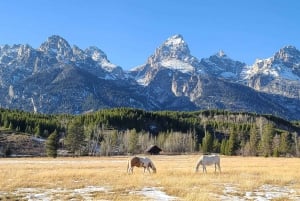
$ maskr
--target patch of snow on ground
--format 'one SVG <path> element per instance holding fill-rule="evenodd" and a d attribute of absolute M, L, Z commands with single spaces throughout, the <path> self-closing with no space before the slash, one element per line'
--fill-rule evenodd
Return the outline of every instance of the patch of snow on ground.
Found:
<path fill-rule="evenodd" d="M 162 188 L 154 187 L 145 187 L 140 191 L 134 191 L 130 193 L 134 193 L 139 194 L 145 196 L 150 199 L 154 201 L 169 201 L 178 200 L 178 198 L 176 197 L 167 195 L 165 192 L 161 191 Z"/>
<path fill-rule="evenodd" d="M 267 184 L 262 186 L 261 187 L 253 192 L 246 192 L 245 198 L 253 200 L 260 200 L 258 201 L 267 200 L 271 200 L 279 198 L 283 198 L 285 197 L 294 200 L 300 200 L 300 195 L 298 196 L 296 195 L 296 191 L 287 187 L 276 186 L 268 185 Z"/>
<path fill-rule="evenodd" d="M 225 201 L 229 200 L 234 201 L 254 200 L 255 201 L 267 201 L 277 199 L 287 198 L 290 200 L 300 201 L 300 196 L 295 190 L 290 188 L 286 186 L 282 187 L 282 186 L 267 185 L 263 185 L 257 189 L 255 189 L 251 192 L 242 192 L 236 185 L 232 184 L 220 184 L 224 186 L 223 195 L 214 194 L 218 200 Z"/>
<path fill-rule="evenodd" d="M 101 192 L 108 193 L 110 192 L 108 188 L 99 186 L 88 186 L 83 188 L 77 189 L 64 189 L 60 188 L 54 189 L 32 188 L 20 188 L 14 193 L 19 196 L 24 196 L 25 199 L 29 201 L 48 201 L 55 200 L 58 198 L 56 197 L 61 197 L 60 195 L 64 196 L 67 194 L 74 196 L 78 196 L 82 198 L 82 200 L 93 200 L 92 194 L 97 192 Z"/>

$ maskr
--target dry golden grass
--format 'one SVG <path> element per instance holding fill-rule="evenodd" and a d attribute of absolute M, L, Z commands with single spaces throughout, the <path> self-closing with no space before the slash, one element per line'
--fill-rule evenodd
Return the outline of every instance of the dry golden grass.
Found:
<path fill-rule="evenodd" d="M 80 189 L 86 189 L 88 187 L 105 187 L 104 191 L 98 190 L 89 192 L 89 196 L 94 200 L 147 200 L 148 198 L 136 192 L 140 191 L 146 187 L 157 187 L 168 195 L 178 197 L 179 200 L 186 200 L 190 201 L 199 200 L 217 200 L 219 195 L 223 195 L 226 188 L 235 187 L 239 190 L 229 193 L 242 197 L 248 192 L 258 191 L 262 186 L 267 184 L 271 186 L 286 187 L 295 190 L 294 197 L 300 200 L 300 158 L 294 158 L 229 157 L 221 155 L 221 163 L 222 173 L 214 173 L 214 166 L 207 166 L 207 174 L 203 174 L 201 170 L 195 174 L 194 169 L 199 155 L 189 155 L 171 156 L 160 155 L 156 156 L 149 156 L 157 167 L 157 174 L 153 174 L 143 173 L 143 169 L 139 168 L 134 168 L 134 173 L 131 175 L 126 174 L 127 162 L 128 157 L 105 157 L 59 158 L 55 159 L 47 158 L 24 158 L 0 159 L 0 200 L 20 200 L 24 195 L 19 190 L 23 188 L 30 189 L 45 189 L 39 191 L 56 191 L 52 196 L 53 199 L 69 200 L 85 200 L 80 193 L 73 193 Z M 290 199 L 288 195 L 284 195 L 276 200 L 286 200 Z"/>

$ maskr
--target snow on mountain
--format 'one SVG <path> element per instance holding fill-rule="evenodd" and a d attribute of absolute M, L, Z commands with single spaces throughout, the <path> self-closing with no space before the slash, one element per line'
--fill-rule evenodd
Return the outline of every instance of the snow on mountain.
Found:
<path fill-rule="evenodd" d="M 199 67 L 200 63 L 197 58 L 192 56 L 189 49 L 187 44 L 181 35 L 175 35 L 168 38 L 161 46 L 156 49 L 154 54 L 150 56 L 145 64 L 140 66 L 133 69 L 129 72 L 134 79 L 140 84 L 146 86 L 150 84 L 150 83 L 155 77 L 158 72 L 163 69 L 167 69 L 173 71 L 177 71 L 183 73 L 187 73 L 191 74 L 195 72 Z"/>
<path fill-rule="evenodd" d="M 176 70 L 180 71 L 184 73 L 190 73 L 194 71 L 195 69 L 195 67 L 194 67 L 190 64 L 180 60 L 176 59 L 171 59 L 167 60 L 167 59 L 162 61 L 161 60 L 160 65 L 163 67 Z"/>
<path fill-rule="evenodd" d="M 259 59 L 255 61 L 255 62 L 251 68 L 245 69 L 244 76 L 245 79 L 251 79 L 251 77 L 256 76 L 254 75 L 260 74 L 273 77 L 274 78 L 280 78 L 290 80 L 299 81 L 300 79 L 300 77 L 297 75 L 293 73 L 292 69 L 289 68 L 283 64 L 274 63 L 274 57 L 272 58 L 265 59 L 263 60 Z"/>
<path fill-rule="evenodd" d="M 276 78 L 281 78 L 289 80 L 293 80 L 297 81 L 300 80 L 300 51 L 295 48 L 296 47 L 291 46 L 287 46 L 283 48 L 276 52 L 274 56 L 266 59 L 257 59 L 251 68 L 247 69 L 245 73 L 244 74 L 246 79 L 248 79 L 258 74 L 267 75 Z"/>
<path fill-rule="evenodd" d="M 270 58 L 258 60 L 252 65 L 248 66 L 242 62 L 231 59 L 223 50 L 209 57 L 199 60 L 191 54 L 187 44 L 181 35 L 175 35 L 170 37 L 158 47 L 143 65 L 136 67 L 125 73 L 121 67 L 110 62 L 106 54 L 97 47 L 92 46 L 83 50 L 76 46 L 72 46 L 60 36 L 55 35 L 49 37 L 39 48 L 35 49 L 27 45 L 0 46 L 0 103 L 2 107 L 47 113 L 80 113 L 87 111 L 113 107 L 135 107 L 150 110 L 185 110 L 208 109 L 212 108 L 275 114 L 289 119 L 299 119 L 300 109 L 300 52 L 294 46 L 287 46 L 281 49 Z"/>
<path fill-rule="evenodd" d="M 184 41 L 182 36 L 178 34 L 179 35 L 170 36 L 172 37 L 168 38 L 164 44 L 165 45 L 171 47 L 177 47 L 183 45 L 185 45 L 185 41 Z"/>
<path fill-rule="evenodd" d="M 193 72 L 199 63 L 197 59 L 190 54 L 190 51 L 188 46 L 181 35 L 176 35 L 169 37 L 161 46 L 156 49 L 154 55 L 150 56 L 147 63 L 154 67 L 156 63 L 157 64 L 159 64 L 155 66 L 160 67 L 165 67 L 170 69 L 179 70 L 183 72 Z"/>
<path fill-rule="evenodd" d="M 43 54 L 44 57 L 47 58 L 48 62 L 53 64 L 57 63 L 62 63 L 69 64 L 74 63 L 80 68 L 85 68 L 94 74 L 100 77 L 108 79 L 116 79 L 116 77 L 124 77 L 124 73 L 122 69 L 118 66 L 112 63 L 108 60 L 107 56 L 103 51 L 96 47 L 92 46 L 84 50 L 82 50 L 76 46 L 71 47 L 67 41 L 63 38 L 57 35 L 53 35 L 48 38 L 46 42 L 42 43 L 39 49 Z"/>
<path fill-rule="evenodd" d="M 204 67 L 205 71 L 212 75 L 222 78 L 232 81 L 236 81 L 240 79 L 240 74 L 244 68 L 245 68 L 246 64 L 238 61 L 233 60 L 229 57 L 227 56 L 223 50 L 221 50 L 217 53 L 207 58 L 201 60 L 201 63 Z"/>
<path fill-rule="evenodd" d="M 283 63 L 288 64 L 292 65 L 289 67 L 293 67 L 293 65 L 297 65 L 299 68 L 300 55 L 300 51 L 293 46 L 289 45 L 288 45 L 279 50 L 279 52 L 275 53 L 274 57 L 274 61 L 285 62 Z"/>
<path fill-rule="evenodd" d="M 85 53 L 95 61 L 104 69 L 109 72 L 112 72 L 116 67 L 117 69 L 117 65 L 113 64 L 107 59 L 107 55 L 101 50 L 99 48 L 92 46 L 94 47 L 90 47 L 85 50 Z"/>
<path fill-rule="evenodd" d="M 64 39 L 61 37 L 57 35 L 53 35 L 48 38 L 46 42 L 42 43 L 39 49 L 41 51 L 46 55 L 51 58 L 54 57 L 59 61 L 61 62 L 68 63 L 68 59 L 72 57 L 73 54 L 72 49 L 68 42 Z"/>
<path fill-rule="evenodd" d="M 265 59 L 257 59 L 253 65 L 245 69 L 241 74 L 247 85 L 259 91 L 262 91 L 267 93 L 276 94 L 282 95 L 291 98 L 300 98 L 300 51 L 292 46 L 286 46 L 278 51 L 272 57 Z"/>

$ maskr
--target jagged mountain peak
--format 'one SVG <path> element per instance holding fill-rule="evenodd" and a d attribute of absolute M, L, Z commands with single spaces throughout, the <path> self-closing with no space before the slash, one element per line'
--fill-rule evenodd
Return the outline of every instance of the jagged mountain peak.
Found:
<path fill-rule="evenodd" d="M 51 35 L 53 36 L 48 37 L 47 41 L 44 42 L 40 47 L 41 50 L 48 49 L 46 48 L 58 49 L 62 47 L 65 47 L 70 48 L 70 46 L 68 42 L 63 38 L 61 36 L 55 35 Z"/>
<path fill-rule="evenodd" d="M 274 60 L 276 61 L 291 62 L 300 62 L 300 51 L 293 46 L 289 45 L 282 48 L 277 52 L 276 52 L 274 56 Z"/>
<path fill-rule="evenodd" d="M 203 59 L 202 58 L 201 63 L 206 72 L 213 75 L 220 77 L 224 79 L 224 78 L 231 81 L 235 81 L 239 79 L 240 78 L 240 74 L 245 66 L 246 66 L 246 64 L 242 62 L 234 60 L 227 56 L 227 54 L 222 50 L 220 50 L 220 51 L 213 55 L 208 58 Z"/>
<path fill-rule="evenodd" d="M 156 75 L 162 70 L 166 73 L 166 72 L 173 71 L 190 74 L 195 72 L 198 68 L 200 63 L 197 58 L 192 56 L 189 49 L 187 44 L 179 33 L 170 37 L 160 46 L 155 50 L 155 53 L 148 58 L 147 63 L 131 71 L 130 73 L 137 81 L 139 83 L 143 85 L 148 85 L 151 81 L 155 79 Z M 167 69 L 169 71 L 164 71 Z"/>
<path fill-rule="evenodd" d="M 185 43 L 185 42 L 182 35 L 178 34 L 174 35 L 170 37 L 166 40 L 164 44 L 167 45 L 172 45 L 172 46 L 176 45 L 180 45 Z"/>
<path fill-rule="evenodd" d="M 72 55 L 72 49 L 68 42 L 63 38 L 57 35 L 53 35 L 49 37 L 48 36 L 48 40 L 41 44 L 39 50 L 44 52 L 52 56 L 56 56 L 61 59 L 63 58 L 61 57 L 71 57 Z"/>
<path fill-rule="evenodd" d="M 97 47 L 95 46 L 91 46 L 89 47 L 85 50 L 86 54 L 92 58 L 93 60 L 98 61 L 102 61 L 103 59 L 107 60 L 107 55 L 101 50 Z"/>
<path fill-rule="evenodd" d="M 273 94 L 277 94 L 282 95 L 286 97 L 299 99 L 300 95 L 299 93 L 300 87 L 300 52 L 293 46 L 286 46 L 282 48 L 271 57 L 266 59 L 257 59 L 254 64 L 247 69 L 244 74 L 245 81 L 246 79 L 249 86 L 257 90 L 262 91 Z"/>
<path fill-rule="evenodd" d="M 217 57 L 222 58 L 227 57 L 226 53 L 222 50 L 219 51 L 219 52 L 215 54 Z"/>
<path fill-rule="evenodd" d="M 110 60 L 108 60 L 107 56 L 102 50 L 95 46 L 89 46 L 85 51 L 86 55 L 91 58 L 98 63 L 101 67 L 102 68 L 107 71 L 113 73 L 112 77 L 120 77 L 118 78 L 124 77 L 124 73 L 121 67 L 110 62 Z"/>
<path fill-rule="evenodd" d="M 209 57 L 210 59 L 219 60 L 233 60 L 231 58 L 227 56 L 227 55 L 223 50 L 219 50 L 218 52 Z"/>
<path fill-rule="evenodd" d="M 257 59 L 253 66 L 258 70 L 271 69 L 278 71 L 292 70 L 296 74 L 300 75 L 298 71 L 300 70 L 300 51 L 293 46 L 289 45 L 282 48 L 271 57 L 266 59 Z"/>
<path fill-rule="evenodd" d="M 189 48 L 187 44 L 181 35 L 177 34 L 170 37 L 159 47 L 156 49 L 155 53 L 152 57 L 152 62 L 161 61 L 166 59 L 170 59 L 187 60 L 191 57 Z"/>

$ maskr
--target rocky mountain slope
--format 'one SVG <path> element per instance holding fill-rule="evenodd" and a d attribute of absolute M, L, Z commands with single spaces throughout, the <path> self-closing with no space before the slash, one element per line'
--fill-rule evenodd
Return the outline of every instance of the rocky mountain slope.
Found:
<path fill-rule="evenodd" d="M 105 53 L 96 47 L 89 47 L 85 51 L 75 46 L 71 47 L 65 39 L 55 35 L 48 38 L 39 48 L 35 49 L 28 45 L 0 46 L 0 103 L 2 107 L 45 113 L 67 113 L 78 114 L 103 108 L 122 107 L 131 107 L 149 110 L 174 110 L 225 109 L 235 111 L 243 111 L 272 114 L 289 119 L 300 119 L 300 74 L 300 52 L 295 47 L 287 46 L 280 50 L 271 58 L 256 61 L 251 67 L 242 62 L 233 60 L 222 51 L 207 58 L 199 59 L 192 55 L 187 44 L 181 35 L 174 35 L 169 38 L 149 56 L 145 64 L 125 72 L 120 66 L 110 63 Z"/>
<path fill-rule="evenodd" d="M 279 50 L 273 57 L 267 59 L 257 60 L 252 67 L 244 71 L 244 77 L 247 81 L 247 85 L 257 90 L 273 94 L 277 94 L 282 95 L 286 97 L 300 99 L 300 51 L 292 46 L 287 46 Z"/>

